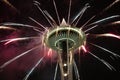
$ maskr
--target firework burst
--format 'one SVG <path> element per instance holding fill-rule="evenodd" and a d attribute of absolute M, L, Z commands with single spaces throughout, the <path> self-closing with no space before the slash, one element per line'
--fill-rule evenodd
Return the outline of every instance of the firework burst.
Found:
<path fill-rule="evenodd" d="M 14 61 L 18 60 L 31 52 L 36 51 L 39 53 L 40 50 L 42 53 L 38 60 L 34 65 L 27 73 L 23 80 L 28 80 L 33 71 L 47 58 L 50 57 L 51 61 L 53 57 L 57 58 L 56 62 L 56 66 L 54 76 L 52 79 L 57 80 L 58 68 L 60 66 L 61 80 L 73 80 L 73 75 L 72 68 L 74 68 L 75 76 L 76 76 L 76 80 L 80 80 L 81 78 L 79 73 L 79 69 L 77 67 L 76 60 L 75 62 L 74 57 L 75 53 L 79 53 L 79 52 L 83 51 L 83 53 L 88 53 L 100 62 L 104 64 L 109 70 L 113 71 L 117 71 L 116 68 L 107 61 L 100 57 L 99 57 L 88 48 L 90 46 L 86 46 L 89 45 L 95 47 L 107 52 L 111 58 L 112 59 L 116 58 L 120 58 L 120 55 L 95 43 L 88 39 L 91 38 L 91 37 L 95 39 L 102 37 L 108 37 L 115 38 L 119 40 L 120 39 L 120 35 L 114 34 L 109 32 L 107 33 L 95 34 L 97 33 L 90 33 L 93 31 L 97 28 L 106 24 L 111 25 L 119 24 L 120 22 L 118 19 L 120 18 L 120 15 L 115 15 L 111 16 L 92 22 L 90 22 L 96 18 L 96 17 L 101 15 L 106 11 L 110 9 L 113 5 L 117 4 L 120 0 L 116 0 L 114 1 L 109 5 L 105 8 L 99 13 L 93 16 L 86 21 L 82 26 L 78 28 L 78 24 L 82 18 L 84 14 L 90 7 L 89 3 L 86 3 L 84 6 L 72 20 L 71 17 L 72 0 L 69 1 L 69 5 L 67 19 L 65 20 L 64 18 L 61 20 L 57 7 L 55 0 L 52 0 L 57 18 L 57 22 L 51 15 L 47 10 L 43 10 L 39 1 L 33 1 L 33 3 L 36 7 L 39 10 L 51 27 L 46 27 L 41 23 L 35 19 L 31 17 L 28 17 L 28 19 L 40 26 L 39 27 L 26 24 L 18 23 L 7 22 L 3 23 L 0 24 L 0 30 L 17 31 L 19 31 L 19 27 L 32 29 L 37 35 L 38 36 L 16 37 L 14 38 L 12 37 L 5 39 L 0 40 L 0 43 L 3 43 L 4 46 L 8 46 L 9 44 L 13 44 L 16 42 L 33 40 L 29 43 L 34 46 L 16 56 L 11 59 L 10 59 L 1 65 L 0 64 L 0 68 L 2 71 L 6 67 L 13 63 Z M 65 51 L 67 54 L 67 60 L 63 60 L 66 59 L 66 58 L 63 58 L 66 54 L 62 55 L 64 52 L 64 47 L 65 45 L 66 47 L 65 49 L 68 51 Z M 16 9 L 13 5 L 8 2 L 10 1 L 4 0 L 3 1 L 13 8 Z M 31 44 L 34 43 L 36 44 Z M 63 49 L 63 53 L 62 51 Z M 65 66 L 65 70 L 64 68 Z"/>

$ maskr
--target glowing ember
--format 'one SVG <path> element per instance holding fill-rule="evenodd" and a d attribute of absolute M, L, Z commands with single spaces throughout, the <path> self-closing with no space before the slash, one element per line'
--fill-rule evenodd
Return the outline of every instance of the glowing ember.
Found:
<path fill-rule="evenodd" d="M 82 49 L 86 54 L 87 50 L 84 45 L 82 45 Z"/>
<path fill-rule="evenodd" d="M 49 49 L 47 54 L 49 58 L 50 57 L 52 56 L 52 49 Z"/>

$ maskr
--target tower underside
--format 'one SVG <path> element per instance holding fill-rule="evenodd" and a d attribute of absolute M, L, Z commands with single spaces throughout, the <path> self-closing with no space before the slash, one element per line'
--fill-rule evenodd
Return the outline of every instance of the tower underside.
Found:
<path fill-rule="evenodd" d="M 73 66 L 74 56 L 73 51 L 79 47 L 84 44 L 85 40 L 85 35 L 82 31 L 77 28 L 74 28 L 66 26 L 65 27 L 63 26 L 59 26 L 56 28 L 52 29 L 47 33 L 46 34 L 44 40 L 44 41 L 46 45 L 54 50 L 56 50 L 58 53 L 58 58 L 59 56 L 58 60 L 60 68 L 61 74 L 61 80 L 73 80 Z"/>

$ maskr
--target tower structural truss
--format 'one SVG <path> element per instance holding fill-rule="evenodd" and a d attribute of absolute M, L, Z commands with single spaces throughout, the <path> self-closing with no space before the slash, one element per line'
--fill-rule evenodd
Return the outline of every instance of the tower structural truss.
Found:
<path fill-rule="evenodd" d="M 73 53 L 76 49 L 80 47 L 85 43 L 86 39 L 85 35 L 83 31 L 75 27 L 70 26 L 66 24 L 65 24 L 64 20 L 59 27 L 58 25 L 57 28 L 54 28 L 48 31 L 45 36 L 44 41 L 47 46 L 52 49 L 56 51 L 57 51 L 58 55 L 58 60 L 61 73 L 61 80 L 73 80 L 73 67 L 74 63 L 73 65 L 74 61 L 73 63 L 74 59 L 74 53 Z"/>

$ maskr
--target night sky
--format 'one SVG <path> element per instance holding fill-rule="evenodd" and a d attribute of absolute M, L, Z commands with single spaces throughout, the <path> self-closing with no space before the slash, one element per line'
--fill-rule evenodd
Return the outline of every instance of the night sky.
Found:
<path fill-rule="evenodd" d="M 90 45 L 91 44 L 87 44 L 86 47 L 87 49 L 103 59 L 107 61 L 113 66 L 116 68 L 116 71 L 112 71 L 110 70 L 103 64 L 88 53 L 86 53 L 82 51 L 81 52 L 80 56 L 79 57 L 77 51 L 75 54 L 75 58 L 80 75 L 81 80 L 120 80 L 120 58 L 117 58 L 113 56 L 109 55 L 109 53 Z M 39 11 L 37 7 L 33 4 L 33 0 L 7 0 L 14 6 L 11 6 L 8 4 L 3 1 L 5 0 L 0 0 L 0 23 L 9 22 L 13 22 L 26 24 L 33 25 L 39 27 L 39 25 L 38 25 L 29 19 L 28 17 L 32 17 L 45 26 L 50 27 L 50 25 L 47 21 Z M 98 15 L 90 22 L 92 22 L 114 15 L 120 15 L 120 1 L 113 6 L 109 9 L 101 14 L 98 14 L 101 12 L 110 4 L 116 0 L 73 0 L 72 3 L 71 14 L 70 21 L 73 21 L 72 20 L 83 7 L 86 3 L 89 3 L 91 7 L 85 12 L 83 16 L 79 22 L 77 26 L 78 28 L 83 25 L 86 21 L 94 15 Z M 42 55 L 43 57 L 43 51 L 38 49 L 34 51 L 33 51 L 26 55 L 20 58 L 2 69 L 0 69 L 0 80 L 22 80 L 29 71 L 38 60 Z M 27 50 L 31 48 L 37 44 L 37 40 L 32 40 L 18 41 L 11 43 L 7 45 L 4 45 L 4 43 L 0 42 L 0 65 L 4 64 L 7 61 Z M 30 76 L 28 80 L 53 80 L 56 63 L 56 57 L 52 58 L 52 60 L 48 57 L 38 66 Z M 10 26 L 8 27 L 12 27 L 18 29 L 16 30 L 10 30 L 0 29 L 0 40 L 2 40 L 10 38 L 23 37 L 37 36 L 40 35 L 31 28 Z M 103 38 L 105 37 L 99 38 L 93 38 L 93 36 L 89 36 L 88 40 L 91 42 L 104 47 L 119 55 L 120 55 L 120 41 L 119 39 L 111 38 Z M 120 21 L 120 18 L 113 20 L 104 23 L 97 28 L 89 32 L 94 34 L 107 33 L 113 33 L 119 35 L 120 35 L 120 23 L 114 25 L 108 24 L 112 21 Z M 69 0 L 55 0 L 57 6 L 61 21 L 64 17 L 67 21 L 68 8 L 69 4 Z M 36 1 L 40 2 L 41 7 L 43 10 L 47 10 L 55 20 L 58 24 L 58 22 L 52 1 L 53 0 L 38 0 Z M 55 80 L 60 80 L 60 71 L 58 69 L 57 79 Z M 74 78 L 74 80 L 78 80 L 75 77 Z"/>

